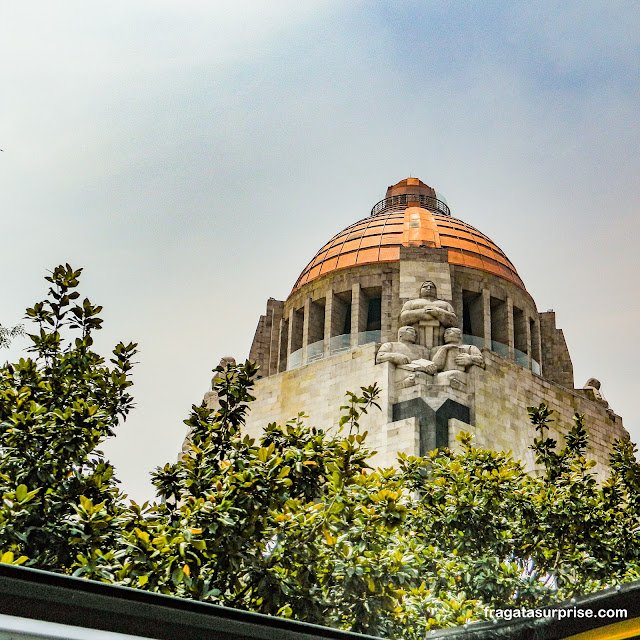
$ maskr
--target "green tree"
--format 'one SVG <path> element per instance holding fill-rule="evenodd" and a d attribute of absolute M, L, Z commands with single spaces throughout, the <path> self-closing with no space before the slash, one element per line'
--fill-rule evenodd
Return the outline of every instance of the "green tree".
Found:
<path fill-rule="evenodd" d="M 10 345 L 13 338 L 23 335 L 24 331 L 22 325 L 17 325 L 13 327 L 4 327 L 0 324 L 0 348 L 8 348 Z"/>
<path fill-rule="evenodd" d="M 100 442 L 113 434 L 116 426 L 132 407 L 132 399 L 127 390 L 131 383 L 129 376 L 136 345 L 119 343 L 113 351 L 112 367 L 105 366 L 104 358 L 92 351 L 93 333 L 101 328 L 100 308 L 85 298 L 80 304 L 77 289 L 80 272 L 67 265 L 58 267 L 46 279 L 51 285 L 48 298 L 27 309 L 27 317 L 35 322 L 38 331 L 28 335 L 33 356 L 0 368 L 0 489 L 4 498 L 0 510 L 0 546 L 7 558 L 28 558 L 28 565 L 66 572 L 81 553 L 91 555 L 92 549 L 115 544 L 119 527 L 118 515 L 122 510 L 121 497 L 113 477 L 113 469 L 97 448 Z"/>
<path fill-rule="evenodd" d="M 348 394 L 341 423 L 326 430 L 306 427 L 302 414 L 285 425 L 270 424 L 257 443 L 243 433 L 256 369 L 253 363 L 216 369 L 215 387 L 220 403 L 216 410 L 194 405 L 187 420 L 193 449 L 176 463 L 156 469 L 153 479 L 160 501 L 149 504 L 124 503 L 110 467 L 96 448 L 131 408 L 129 372 L 136 345 L 117 345 L 110 369 L 91 349 L 91 333 L 100 328 L 99 307 L 75 301 L 78 274 L 67 265 L 54 270 L 48 299 L 26 312 L 40 327 L 31 337 L 36 358 L 5 366 L 0 373 L 0 489 L 4 498 L 0 511 L 0 561 L 15 562 L 137 588 L 390 637 L 422 638 L 427 630 L 483 618 L 485 607 L 538 606 L 640 577 L 640 466 L 628 440 L 615 443 L 608 480 L 599 485 L 587 456 L 588 434 L 582 418 L 577 415 L 561 446 L 547 435 L 553 412 L 546 406 L 531 408 L 532 444 L 541 473 L 532 475 L 507 454 L 474 448 L 469 434 L 460 434 L 456 449 L 441 449 L 423 457 L 400 456 L 396 469 L 374 469 L 360 422 L 361 415 L 376 408 L 376 387 Z M 62 329 L 79 333 L 73 342 L 62 339 Z"/>

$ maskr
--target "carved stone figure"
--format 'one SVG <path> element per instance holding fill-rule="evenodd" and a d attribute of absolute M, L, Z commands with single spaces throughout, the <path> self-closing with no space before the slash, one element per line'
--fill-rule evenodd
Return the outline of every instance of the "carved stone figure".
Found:
<path fill-rule="evenodd" d="M 479 348 L 473 345 L 466 345 L 462 343 L 462 331 L 458 328 L 453 327 L 447 329 L 444 333 L 444 338 L 445 344 L 434 349 L 432 359 L 439 372 L 448 370 L 466 371 L 473 365 L 484 367 L 484 359 Z"/>
<path fill-rule="evenodd" d="M 436 377 L 435 384 L 456 386 L 463 389 L 466 384 L 466 372 L 473 366 L 484 367 L 485 363 L 480 349 L 473 345 L 462 344 L 462 333 L 460 329 L 453 327 L 447 329 L 444 333 L 445 344 L 432 350 L 432 359 L 439 372 Z"/>
<path fill-rule="evenodd" d="M 413 371 L 422 371 L 429 374 L 436 373 L 436 367 L 429 359 L 429 349 L 421 345 L 416 344 L 417 336 L 416 330 L 410 326 L 401 326 L 398 331 L 398 341 L 386 343 L 382 344 L 376 357 L 376 363 L 391 362 L 395 365 Z"/>
<path fill-rule="evenodd" d="M 219 378 L 217 371 L 212 378 L 211 383 L 211 390 L 205 393 L 204 398 L 205 405 L 209 408 L 213 408 L 214 404 L 218 397 L 217 393 L 213 390 L 216 383 Z M 236 364 L 235 358 L 231 356 L 222 357 L 218 366 L 221 367 L 226 368 L 228 365 L 235 366 Z"/>
<path fill-rule="evenodd" d="M 586 383 L 583 388 L 588 391 L 588 396 L 592 399 L 606 407 L 610 406 L 607 401 L 600 390 L 601 384 L 599 380 L 594 378 L 590 378 Z"/>
<path fill-rule="evenodd" d="M 403 306 L 400 316 L 400 324 L 413 326 L 417 330 L 419 344 L 431 348 L 441 343 L 443 329 L 455 325 L 457 319 L 452 306 L 447 301 L 437 299 L 437 286 L 431 281 L 425 281 L 420 288 L 419 298 L 407 301 Z"/>

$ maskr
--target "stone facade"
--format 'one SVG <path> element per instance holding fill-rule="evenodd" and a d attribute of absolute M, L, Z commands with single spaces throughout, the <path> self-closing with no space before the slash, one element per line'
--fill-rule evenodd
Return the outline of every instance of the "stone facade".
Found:
<path fill-rule="evenodd" d="M 455 436 L 462 430 L 472 432 L 476 446 L 511 452 L 533 472 L 536 466 L 530 446 L 535 435 L 526 409 L 544 402 L 557 412 L 549 434 L 561 444 L 576 412 L 584 414 L 598 474 L 605 475 L 611 445 L 616 438 L 628 437 L 620 418 L 608 407 L 594 378 L 582 389 L 574 389 L 573 368 L 562 330 L 557 328 L 554 311 L 540 313 L 511 263 L 491 240 L 466 223 L 449 217 L 448 208 L 432 194 L 431 188 L 413 178 L 389 188 L 386 199 L 372 209 L 373 220 L 357 222 L 326 244 L 304 270 L 286 301 L 268 299 L 265 314 L 260 317 L 249 356 L 260 366 L 247 430 L 255 438 L 271 422 L 283 423 L 303 412 L 309 416 L 306 424 L 327 430 L 337 428 L 345 393 L 376 383 L 380 389 L 381 412 L 373 410 L 361 420 L 362 429 L 369 432 L 368 445 L 378 452 L 372 462 L 383 467 L 395 464 L 398 452 L 420 456 L 437 447 L 456 446 Z M 435 284 L 437 299 L 426 291 Z M 382 343 L 381 357 L 376 364 L 376 355 Z M 416 184 L 422 191 L 413 195 Z"/>
<path fill-rule="evenodd" d="M 391 367 L 387 365 L 375 365 L 376 343 L 358 347 L 325 360 L 321 360 L 293 370 L 257 380 L 254 392 L 256 399 L 252 404 L 246 431 L 252 437 L 257 438 L 271 421 L 283 423 L 296 417 L 302 411 L 309 417 L 305 421 L 309 428 L 313 426 L 326 430 L 336 429 L 341 415 L 340 406 L 345 404 L 345 391 L 359 391 L 360 387 L 376 383 L 381 390 L 380 403 L 382 411 L 373 410 L 361 420 L 361 429 L 370 431 L 369 446 L 375 449 L 384 450 L 384 432 L 380 426 L 391 421 L 390 390 L 392 382 Z"/>
<path fill-rule="evenodd" d="M 597 463 L 596 470 L 602 475 L 607 468 L 609 452 L 614 439 L 629 438 L 621 418 L 595 401 L 589 399 L 578 390 L 569 389 L 535 374 L 492 352 L 485 350 L 486 370 L 473 372 L 475 425 L 469 431 L 474 435 L 477 446 L 489 449 L 511 451 L 531 469 L 535 467 L 533 452 L 528 448 L 536 434 L 528 419 L 527 408 L 544 402 L 556 412 L 549 433 L 562 446 L 563 435 L 573 426 L 573 416 L 577 413 L 585 415 L 585 424 L 589 434 L 590 455 Z"/>
<path fill-rule="evenodd" d="M 430 384 L 417 384 L 407 388 L 394 386 L 394 366 L 388 363 L 375 364 L 376 344 L 368 344 L 322 361 L 258 380 L 255 389 L 256 401 L 252 403 L 247 432 L 256 439 L 269 422 L 285 422 L 303 412 L 307 415 L 306 424 L 327 430 L 336 429 L 346 390 L 358 391 L 360 387 L 375 383 L 381 388 L 380 411 L 374 410 L 362 418 L 361 429 L 369 432 L 368 446 L 378 452 L 372 462 L 380 466 L 393 466 L 398 452 L 414 455 L 422 455 L 437 446 L 456 446 L 455 436 L 462 431 L 471 432 L 475 446 L 494 450 L 511 451 L 514 457 L 523 461 L 529 470 L 535 470 L 534 454 L 530 449 L 535 433 L 529 421 L 527 407 L 545 402 L 556 412 L 548 434 L 562 444 L 563 435 L 571 428 L 574 413 L 585 414 L 590 441 L 589 455 L 597 462 L 596 472 L 604 476 L 612 443 L 615 439 L 629 437 L 619 416 L 582 394 L 582 390 L 571 390 L 545 379 L 522 366 L 487 349 L 481 350 L 486 364 L 484 369 L 473 367 L 469 374 L 466 392 Z M 442 416 L 437 415 L 444 406 Z"/>
<path fill-rule="evenodd" d="M 530 446 L 535 435 L 526 408 L 545 402 L 557 412 L 549 433 L 561 444 L 576 412 L 586 414 L 591 450 L 601 476 L 606 470 L 609 451 L 615 438 L 628 437 L 619 417 L 583 389 L 574 389 L 571 361 L 561 329 L 556 329 L 554 312 L 538 313 L 531 297 L 523 289 L 495 275 L 447 263 L 445 250 L 427 247 L 403 247 L 400 263 L 369 265 L 332 273 L 300 289 L 285 302 L 269 300 L 266 315 L 261 317 L 251 354 L 260 364 L 275 361 L 262 345 L 278 344 L 273 338 L 274 322 L 268 330 L 267 317 L 275 306 L 297 326 L 301 336 L 300 349 L 324 339 L 322 356 L 309 364 L 306 359 L 289 370 L 281 357 L 279 373 L 274 374 L 272 363 L 268 374 L 258 381 L 248 429 L 255 438 L 269 422 L 284 422 L 302 412 L 309 415 L 308 424 L 327 429 L 337 426 L 344 393 L 375 383 L 380 387 L 382 412 L 375 411 L 363 419 L 363 429 L 369 431 L 368 445 L 378 452 L 373 462 L 382 466 L 393 465 L 399 451 L 418 456 L 437 446 L 455 446 L 455 436 L 462 430 L 472 432 L 476 446 L 511 452 L 532 470 L 536 467 Z M 471 368 L 464 390 L 436 384 L 423 375 L 406 388 L 396 381 L 392 363 L 375 364 L 375 354 L 381 343 L 395 341 L 402 305 L 412 297 L 426 278 L 437 284 L 439 297 L 449 299 L 457 315 L 457 326 L 481 349 L 486 368 Z M 381 298 L 380 336 L 373 342 L 359 346 L 355 339 L 367 327 L 367 299 L 378 291 Z M 349 305 L 351 317 L 346 351 L 332 354 L 329 348 L 331 340 L 345 324 L 346 309 Z"/>
<path fill-rule="evenodd" d="M 540 313 L 540 326 L 542 338 L 545 348 L 543 352 L 543 365 L 545 373 L 545 377 L 567 388 L 573 388 L 574 384 L 573 367 L 562 329 L 556 328 L 555 312 L 550 311 Z"/>
<path fill-rule="evenodd" d="M 496 350 L 539 373 L 548 365 L 559 384 L 571 387 L 573 380 L 559 374 L 554 362 L 570 360 L 561 331 L 555 328 L 555 313 L 538 314 L 534 301 L 524 289 L 493 274 L 447 263 L 447 249 L 426 247 L 401 247 L 399 262 L 370 264 L 332 272 L 317 279 L 294 292 L 286 301 L 268 300 L 266 314 L 261 317 L 250 352 L 250 358 L 259 364 L 262 376 L 275 374 L 275 361 L 279 373 L 291 368 L 288 360 L 292 353 L 300 351 L 297 366 L 308 362 L 306 349 L 322 340 L 323 356 L 330 356 L 332 338 L 348 334 L 347 346 L 354 347 L 371 326 L 368 305 L 372 300 L 380 300 L 380 317 L 374 330 L 379 332 L 376 342 L 388 342 L 394 340 L 398 330 L 400 312 L 404 303 L 416 294 L 416 288 L 427 278 L 434 282 L 442 299 L 450 301 L 457 316 L 457 326 L 479 346 Z M 541 326 L 542 319 L 545 327 L 543 348 Z M 279 325 L 274 313 L 277 306 Z"/>

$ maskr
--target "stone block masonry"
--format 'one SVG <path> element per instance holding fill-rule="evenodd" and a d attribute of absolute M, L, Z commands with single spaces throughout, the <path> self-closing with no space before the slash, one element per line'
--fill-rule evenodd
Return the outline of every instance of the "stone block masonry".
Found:
<path fill-rule="evenodd" d="M 361 419 L 361 431 L 368 431 L 367 445 L 377 452 L 371 463 L 381 466 L 393 466 L 400 450 L 409 455 L 419 455 L 434 446 L 443 446 L 443 423 L 435 419 L 442 404 L 435 401 L 443 395 L 437 386 L 420 385 L 418 396 L 411 393 L 411 387 L 399 391 L 394 383 L 394 368 L 390 363 L 375 364 L 376 344 L 368 344 L 296 369 L 258 380 L 255 387 L 256 401 L 251 405 L 246 432 L 257 439 L 269 422 L 285 423 L 302 412 L 307 413 L 306 425 L 336 431 L 347 390 L 358 392 L 361 387 L 375 383 L 382 389 L 379 401 L 383 411 L 374 409 Z M 523 462 L 529 471 L 534 471 L 536 467 L 531 445 L 536 434 L 529 420 L 527 408 L 544 402 L 556 412 L 549 433 L 562 448 L 564 434 L 571 428 L 574 413 L 584 413 L 589 434 L 589 456 L 597 462 L 595 470 L 602 479 L 606 474 L 609 453 L 614 439 L 628 437 L 620 417 L 578 391 L 571 390 L 543 378 L 509 359 L 485 349 L 483 353 L 487 368 L 474 367 L 469 376 L 467 392 L 448 391 L 454 411 L 448 416 L 448 445 L 455 448 L 457 434 L 461 431 L 472 432 L 474 446 L 509 452 Z M 412 397 L 424 405 L 424 411 L 409 412 Z M 428 415 L 433 414 L 433 432 L 429 431 Z M 396 408 L 404 402 L 406 411 Z"/>
<path fill-rule="evenodd" d="M 610 450 L 615 438 L 628 438 L 628 432 L 623 428 L 621 418 L 595 401 L 589 400 L 578 391 L 566 388 L 543 378 L 503 357 L 488 350 L 483 350 L 487 369 L 472 371 L 475 394 L 475 409 L 474 440 L 477 446 L 488 449 L 512 451 L 513 455 L 524 462 L 528 471 L 536 468 L 533 450 L 529 448 L 537 434 L 529 421 L 527 407 L 536 406 L 543 402 L 554 410 L 554 422 L 550 425 L 549 436 L 557 441 L 560 449 L 564 446 L 564 436 L 573 425 L 573 416 L 577 413 L 585 415 L 585 425 L 589 435 L 589 447 L 588 456 L 597 462 L 595 470 L 602 479 L 606 474 Z"/>
<path fill-rule="evenodd" d="M 599 396 L 597 380 L 583 389 L 574 389 L 573 365 L 562 330 L 556 327 L 555 312 L 540 312 L 508 257 L 487 235 L 453 215 L 431 187 L 412 177 L 391 186 L 368 217 L 354 222 L 323 245 L 301 273 L 286 301 L 269 299 L 256 331 L 249 357 L 260 365 L 254 403 L 246 430 L 256 437 L 269 422 L 283 423 L 303 412 L 309 413 L 308 425 L 335 430 L 346 391 L 377 383 L 381 390 L 382 412 L 374 411 L 362 419 L 362 429 L 370 431 L 368 445 L 378 451 L 372 463 L 383 466 L 393 464 L 399 451 L 416 456 L 446 444 L 453 446 L 459 430 L 471 431 L 478 447 L 511 452 L 535 472 L 534 455 L 530 448 L 535 434 L 526 408 L 544 402 L 557 412 L 549 433 L 562 448 L 564 434 L 571 428 L 574 412 L 585 414 L 591 449 L 600 476 L 605 475 L 611 446 L 616 438 L 628 436 L 620 419 Z M 411 340 L 399 335 L 400 324 L 414 327 L 417 345 L 428 351 L 419 355 L 406 346 Z M 379 366 L 374 363 L 378 344 L 385 344 Z M 426 280 L 436 285 L 420 288 Z M 458 340 L 458 352 L 450 351 Z"/>

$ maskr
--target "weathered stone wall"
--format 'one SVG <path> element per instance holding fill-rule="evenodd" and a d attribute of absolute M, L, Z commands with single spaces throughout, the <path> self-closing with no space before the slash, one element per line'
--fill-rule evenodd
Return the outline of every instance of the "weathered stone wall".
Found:
<path fill-rule="evenodd" d="M 261 315 L 254 336 L 249 354 L 249 359 L 257 364 L 261 373 L 266 369 L 268 370 L 268 360 L 270 356 L 270 339 L 271 327 L 267 325 L 268 319 L 267 315 Z"/>
<path fill-rule="evenodd" d="M 341 415 L 340 406 L 346 404 L 345 391 L 359 392 L 362 386 L 366 387 L 375 383 L 381 388 L 380 403 L 382 411 L 374 409 L 361 420 L 361 431 L 369 430 L 368 445 L 374 449 L 385 448 L 383 425 L 390 421 L 390 364 L 374 365 L 376 345 L 372 343 L 296 369 L 258 380 L 255 387 L 256 401 L 252 403 L 246 430 L 251 437 L 258 437 L 264 428 L 271 422 L 283 423 L 297 416 L 299 412 L 305 412 L 309 417 L 305 422 L 309 427 L 313 426 L 327 430 L 337 427 Z"/>
<path fill-rule="evenodd" d="M 423 282 L 429 280 L 433 281 L 437 288 L 438 298 L 448 301 L 452 301 L 452 287 L 450 266 L 447 260 L 448 249 L 425 247 L 400 247 L 400 276 L 399 299 L 404 301 L 416 298 Z"/>
<path fill-rule="evenodd" d="M 379 452 L 372 463 L 382 466 L 392 466 L 399 451 L 412 455 L 420 455 L 420 433 L 416 417 L 405 417 L 393 423 L 393 404 L 412 398 L 420 389 L 416 386 L 399 390 L 393 383 L 394 367 L 388 363 L 375 365 L 376 344 L 368 344 L 305 366 L 257 381 L 247 431 L 253 437 L 257 437 L 269 422 L 283 423 L 304 411 L 309 417 L 305 424 L 327 430 L 337 427 L 346 390 L 358 392 L 360 387 L 377 383 L 381 390 L 380 403 L 383 411 L 374 410 L 362 418 L 362 430 L 369 431 L 368 446 Z M 602 477 L 606 469 L 611 444 L 615 438 L 628 437 L 620 417 L 576 391 L 570 390 L 548 381 L 511 361 L 485 349 L 483 353 L 487 368 L 472 367 L 469 373 L 467 394 L 450 389 L 447 396 L 470 407 L 471 425 L 455 419 L 449 420 L 449 444 L 454 447 L 456 434 L 462 430 L 472 432 L 476 446 L 488 449 L 510 451 L 532 471 L 535 467 L 534 454 L 529 449 L 536 434 L 528 419 L 527 407 L 545 402 L 558 413 L 548 435 L 563 445 L 563 436 L 572 425 L 572 417 L 576 412 L 585 414 L 591 449 L 589 454 L 598 464 L 596 470 Z M 439 396 L 445 397 L 435 386 L 417 394 L 436 409 Z"/>
<path fill-rule="evenodd" d="M 525 290 L 501 277 L 472 268 L 448 264 L 446 249 L 411 245 L 400 249 L 400 261 L 365 265 L 334 271 L 303 286 L 283 302 L 269 299 L 265 316 L 261 316 L 250 357 L 258 361 L 262 378 L 258 380 L 248 430 L 255 437 L 270 422 L 285 422 L 303 411 L 310 415 L 307 425 L 327 429 L 337 426 L 346 391 L 377 383 L 381 390 L 382 413 L 375 410 L 362 419 L 362 429 L 370 431 L 369 446 L 379 452 L 373 462 L 384 467 L 394 463 L 398 451 L 417 456 L 427 443 L 446 441 L 447 419 L 449 426 L 449 444 L 454 446 L 456 433 L 462 429 L 472 432 L 478 447 L 510 451 L 533 471 L 535 464 L 533 452 L 529 448 L 535 435 L 528 418 L 527 407 L 544 402 L 557 412 L 557 420 L 549 432 L 561 445 L 575 412 L 584 413 L 598 472 L 603 473 L 613 439 L 627 436 L 620 418 L 583 392 L 573 389 L 573 368 L 562 331 L 556 328 L 554 312 L 537 313 L 534 301 Z M 390 364 L 375 365 L 375 343 L 357 347 L 359 333 L 366 329 L 368 296 L 381 297 L 381 342 L 395 341 L 403 302 L 417 296 L 422 281 L 433 280 L 438 288 L 438 297 L 451 302 L 457 314 L 459 328 L 464 329 L 463 310 L 468 330 L 482 349 L 487 369 L 472 367 L 464 391 L 434 385 L 431 378 L 420 385 L 399 388 L 394 382 L 394 369 Z M 331 338 L 351 330 L 351 350 L 332 355 Z M 323 358 L 306 365 L 308 346 L 324 338 Z M 287 353 L 302 348 L 302 367 L 286 371 Z M 509 359 L 489 350 L 493 339 L 495 348 Z M 469 425 L 459 418 L 466 412 L 469 417 Z M 540 364 L 542 377 L 534 373 Z"/>
<path fill-rule="evenodd" d="M 574 383 L 573 367 L 562 329 L 556 328 L 556 321 L 555 312 L 547 311 L 539 314 L 542 345 L 542 369 L 545 377 L 554 382 L 568 388 L 573 388 Z"/>
<path fill-rule="evenodd" d="M 512 451 L 514 456 L 526 463 L 528 470 L 535 467 L 534 453 L 529 448 L 535 435 L 534 429 L 529 422 L 527 408 L 544 402 L 555 411 L 555 421 L 548 433 L 563 447 L 563 435 L 572 427 L 574 413 L 586 414 L 585 425 L 589 433 L 590 451 L 588 455 L 598 463 L 596 470 L 602 475 L 607 467 L 609 451 L 615 438 L 629 437 L 627 431 L 623 428 L 621 418 L 599 404 L 584 397 L 580 392 L 563 388 L 492 352 L 483 350 L 487 369 L 473 368 L 471 373 L 475 394 L 472 414 L 475 418 L 474 428 L 469 430 L 474 435 L 477 446 L 488 449 Z"/>
<path fill-rule="evenodd" d="M 278 352 L 280 333 L 280 321 L 282 317 L 284 302 L 269 298 L 267 302 L 265 315 L 260 316 L 259 322 L 253 340 L 249 355 L 249 360 L 255 361 L 259 368 L 258 376 L 263 377 L 277 373 Z"/>

